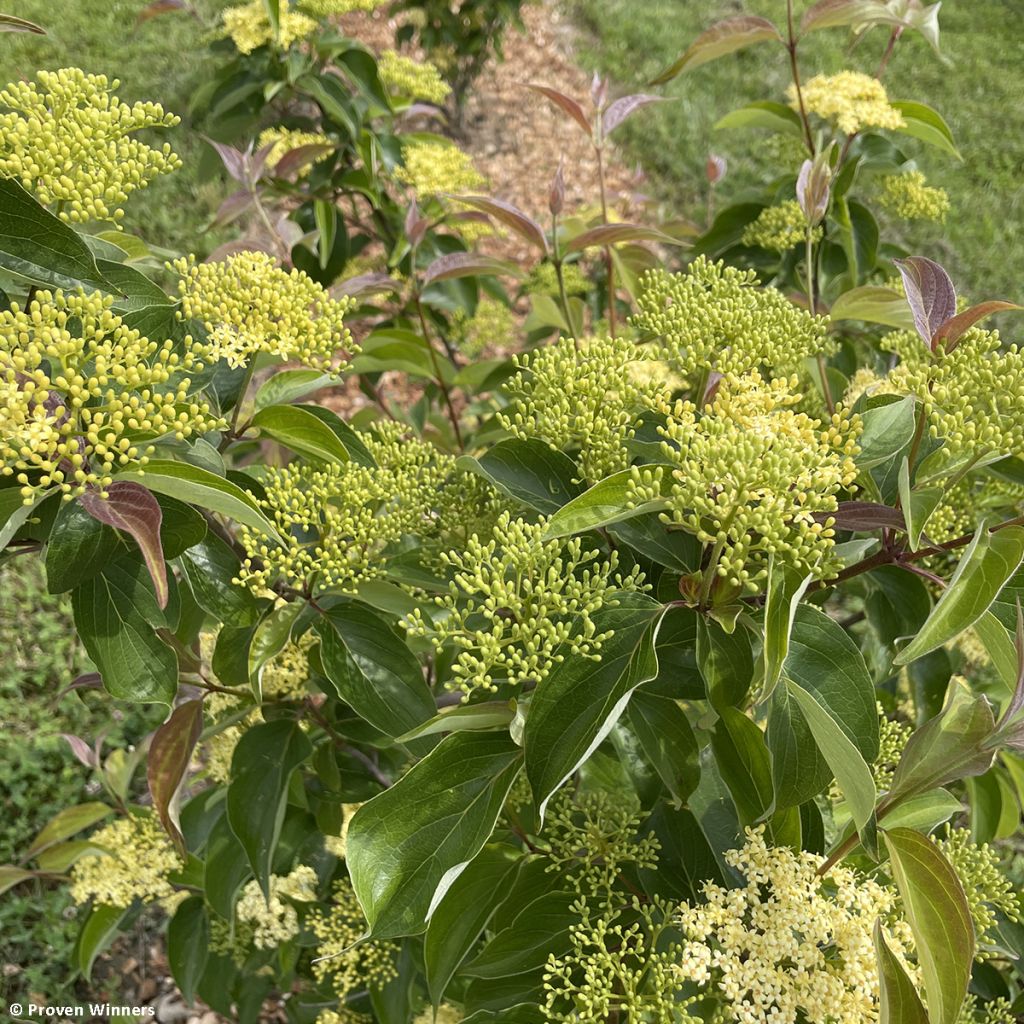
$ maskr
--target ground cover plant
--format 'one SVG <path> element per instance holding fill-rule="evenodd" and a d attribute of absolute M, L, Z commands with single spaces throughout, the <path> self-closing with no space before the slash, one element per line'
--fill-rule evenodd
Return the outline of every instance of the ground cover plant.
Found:
<path fill-rule="evenodd" d="M 602 169 L 614 137 L 664 103 L 663 84 L 759 48 L 788 70 L 789 85 L 729 114 L 735 129 L 769 133 L 776 173 L 762 195 L 730 197 L 720 161 L 707 164 L 719 211 L 704 231 L 675 212 L 658 224 L 620 220 L 603 185 L 583 213 L 565 210 L 565 166 L 550 183 L 544 224 L 488 189 L 452 138 L 444 70 L 397 51 L 376 55 L 335 20 L 369 0 L 255 0 L 220 11 L 190 109 L 231 186 L 215 218 L 239 236 L 208 259 L 150 244 L 133 211 L 138 193 L 180 169 L 178 117 L 155 100 L 123 103 L 115 81 L 84 68 L 43 69 L 0 90 L 0 540 L 4 571 L 31 563 L 86 654 L 91 665 L 68 664 L 65 698 L 135 707 L 148 735 L 68 736 L 67 745 L 93 775 L 88 798 L 61 809 L 0 868 L 7 896 L 59 885 L 80 910 L 65 975 L 88 979 L 100 954 L 141 919 L 160 921 L 179 991 L 230 1020 L 257 1021 L 270 998 L 297 1024 L 520 1021 L 1009 1024 L 1024 1011 L 1018 962 L 1024 942 L 1012 854 L 1024 791 L 1024 353 L 989 327 L 1020 307 L 985 292 L 964 300 L 940 262 L 885 235 L 879 208 L 904 218 L 955 216 L 916 164 L 925 146 L 953 160 L 957 140 L 927 98 L 891 100 L 883 73 L 911 36 L 938 47 L 938 4 L 829 0 L 708 24 L 642 93 L 617 96 L 601 76 L 586 97 L 528 83 L 590 141 Z M 879 54 L 878 76 L 836 67 L 808 75 L 802 53 L 818 33 L 853 34 Z M 183 2 L 150 8 L 152 20 L 192 16 Z M 46 29 L 4 14 L 12 34 Z M 502 233 L 523 259 L 493 255 Z"/>

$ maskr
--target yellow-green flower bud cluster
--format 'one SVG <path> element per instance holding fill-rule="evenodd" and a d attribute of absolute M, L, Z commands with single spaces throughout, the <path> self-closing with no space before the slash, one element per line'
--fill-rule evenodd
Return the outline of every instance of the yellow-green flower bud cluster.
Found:
<path fill-rule="evenodd" d="M 628 865 L 633 869 L 657 867 L 660 844 L 653 834 L 640 835 L 644 815 L 636 802 L 601 791 L 579 794 L 564 791 L 552 803 L 543 833 L 541 850 L 550 862 L 547 870 L 556 872 L 580 895 L 598 898 L 601 908 L 612 907 L 614 893 L 619 889 L 623 870 Z"/>
<path fill-rule="evenodd" d="M 453 467 L 453 460 L 419 439 L 405 437 L 399 423 L 378 423 L 364 439 L 377 464 L 369 468 L 353 461 L 321 467 L 298 463 L 270 470 L 264 481 L 266 496 L 262 504 L 284 541 L 280 545 L 257 530 L 242 526 L 240 539 L 247 552 L 238 579 L 259 593 L 276 577 L 300 589 L 314 582 L 318 588 L 351 592 L 360 581 L 380 575 L 386 568 L 386 548 L 407 534 L 420 534 L 432 527 L 433 502 Z"/>
<path fill-rule="evenodd" d="M 743 848 L 725 854 L 726 861 L 743 877 L 745 883 L 731 890 L 709 882 L 704 885 L 705 903 L 682 906 L 678 921 L 687 939 L 679 965 L 679 979 L 714 988 L 722 995 L 722 1020 L 739 1024 L 795 1024 L 812 1021 L 873 1022 L 879 1018 L 879 981 L 873 939 L 875 920 L 881 919 L 887 943 L 915 980 L 919 971 L 911 959 L 913 947 L 910 927 L 899 917 L 896 891 L 839 864 L 819 879 L 817 873 L 819 858 L 808 852 L 766 846 L 763 827 L 749 831 Z"/>
<path fill-rule="evenodd" d="M 264 0 L 251 0 L 247 4 L 226 8 L 222 14 L 224 34 L 230 38 L 240 53 L 249 54 L 260 47 L 274 43 L 274 33 Z M 281 49 L 287 50 L 294 42 L 310 37 L 318 28 L 318 22 L 305 14 L 290 9 L 286 1 L 280 5 L 279 28 L 277 41 Z"/>
<path fill-rule="evenodd" d="M 524 285 L 524 290 L 531 295 L 544 295 L 556 299 L 561 295 L 555 266 L 549 260 L 536 265 L 531 271 Z M 578 263 L 565 263 L 561 269 L 567 295 L 583 295 L 590 289 L 590 284 Z"/>
<path fill-rule="evenodd" d="M 879 200 L 882 206 L 896 217 L 905 220 L 922 220 L 944 223 L 951 206 L 949 196 L 944 189 L 928 186 L 924 174 L 919 171 L 908 171 L 904 173 L 886 176 L 883 180 Z"/>
<path fill-rule="evenodd" d="M 803 101 L 807 111 L 833 123 L 843 133 L 851 135 L 868 128 L 897 129 L 904 127 L 906 122 L 901 112 L 890 104 L 885 88 L 879 80 L 867 74 L 846 70 L 833 75 L 817 75 L 803 85 Z M 800 110 L 795 86 L 790 86 L 788 96 L 792 108 Z"/>
<path fill-rule="evenodd" d="M 826 320 L 796 307 L 777 289 L 759 286 L 756 274 L 711 261 L 701 256 L 682 273 L 671 274 L 663 270 L 651 270 L 643 275 L 634 326 L 659 340 L 672 364 L 691 381 L 711 370 L 739 376 L 755 370 L 774 376 L 786 376 L 803 371 L 804 361 L 826 349 Z"/>
<path fill-rule="evenodd" d="M 91 486 L 106 488 L 117 468 L 135 460 L 144 463 L 155 448 L 149 442 L 166 437 L 178 440 L 219 428 L 223 422 L 191 394 L 191 381 L 184 372 L 201 369 L 191 342 L 151 341 L 125 324 L 112 308 L 113 299 L 98 292 L 89 294 L 37 291 L 26 309 L 15 303 L 0 312 L 0 475 L 15 477 L 28 504 L 38 490 L 56 487 L 71 497 Z"/>
<path fill-rule="evenodd" d="M 340 1006 L 337 1010 L 325 1009 L 317 1016 L 315 1024 L 373 1024 L 374 1019 L 369 1015 L 361 1013 L 347 1006 Z"/>
<path fill-rule="evenodd" d="M 331 373 L 342 373 L 356 348 L 343 318 L 355 303 L 351 297 L 333 299 L 320 284 L 296 267 L 286 272 L 266 253 L 254 251 L 234 254 L 223 261 L 199 264 L 192 257 L 176 260 L 172 266 L 183 277 L 179 284 L 183 318 L 202 321 L 208 333 L 206 344 L 212 359 L 225 359 L 233 368 L 245 365 L 260 351 Z"/>
<path fill-rule="evenodd" d="M 966 332 L 952 352 L 947 353 L 941 344 L 933 354 L 914 331 L 894 332 L 882 337 L 881 348 L 897 353 L 901 362 L 889 373 L 889 381 L 899 393 L 914 395 L 926 411 L 931 437 L 943 439 L 940 458 L 950 461 L 964 457 L 981 459 L 998 454 L 1019 454 L 1024 449 L 1024 354 L 1015 344 L 1003 349 L 998 332 L 973 327 Z"/>
<path fill-rule="evenodd" d="M 334 902 L 327 910 L 317 910 L 309 916 L 307 923 L 318 941 L 313 966 L 314 978 L 320 983 L 329 982 L 342 1003 L 350 993 L 365 989 L 367 985 L 381 987 L 398 975 L 394 960 L 400 947 L 392 941 L 359 941 L 366 934 L 367 924 L 348 878 L 335 881 L 333 892 Z"/>
<path fill-rule="evenodd" d="M 438 1006 L 436 1013 L 431 1007 L 425 1010 L 414 1018 L 413 1024 L 459 1024 L 464 1018 L 463 1014 L 449 1003 L 443 1003 Z"/>
<path fill-rule="evenodd" d="M 978 998 L 974 993 L 967 993 L 955 1024 L 1019 1024 L 1020 1017 L 1013 1012 L 1012 1005 L 1006 998 L 1002 997 L 986 1002 L 984 1007 L 979 1007 Z"/>
<path fill-rule="evenodd" d="M 610 1020 L 664 1024 L 700 1024 L 701 1018 L 689 1015 L 686 1007 L 695 1000 L 679 998 L 678 964 L 682 950 L 678 941 L 667 936 L 672 935 L 670 908 L 656 896 L 651 903 L 623 900 L 624 910 L 603 909 L 594 915 L 583 898 L 572 907 L 580 919 L 570 927 L 570 951 L 561 956 L 550 955 L 544 971 L 544 1020 L 561 1024 L 603 1024 Z"/>
<path fill-rule="evenodd" d="M 405 622 L 410 634 L 430 636 L 439 651 L 450 641 L 457 650 L 451 686 L 469 694 L 477 690 L 494 691 L 501 680 L 513 684 L 542 680 L 567 655 L 599 661 L 601 647 L 613 632 L 598 630 L 592 616 L 603 607 L 615 607 L 619 591 L 641 589 L 643 577 L 636 567 L 624 577 L 617 573 L 618 555 L 614 552 L 602 561 L 600 551 L 584 549 L 582 539 L 545 539 L 545 520 L 532 523 L 516 518 L 504 512 L 486 542 L 474 533 L 462 550 L 445 553 L 441 559 L 453 572 L 449 594 L 434 600 L 450 614 L 434 627 L 417 610 Z"/>
<path fill-rule="evenodd" d="M 89 844 L 107 851 L 103 854 L 91 852 L 76 863 L 72 869 L 71 898 L 80 905 L 91 899 L 97 904 L 126 909 L 137 899 L 150 903 L 172 899 L 175 892 L 167 876 L 183 867 L 183 863 L 165 832 L 154 817 L 127 815 L 101 828 L 90 836 Z"/>
<path fill-rule="evenodd" d="M 294 902 L 309 903 L 316 900 L 317 877 L 313 868 L 301 864 L 286 876 L 274 875 L 269 876 L 269 898 L 265 897 L 258 880 L 250 880 L 243 888 L 236 906 L 237 921 L 252 928 L 252 944 L 259 949 L 275 949 L 299 934 L 299 917 Z"/>
<path fill-rule="evenodd" d="M 259 136 L 257 148 L 261 149 L 269 145 L 273 146 L 268 155 L 266 161 L 269 166 L 275 166 L 291 151 L 307 146 L 334 146 L 332 140 L 322 133 L 279 127 L 266 128 Z M 308 176 L 312 164 L 318 163 L 328 158 L 330 153 L 322 153 L 297 171 L 297 177 L 302 178 Z"/>
<path fill-rule="evenodd" d="M 471 157 L 455 145 L 445 142 L 426 141 L 409 144 L 403 150 L 404 163 L 394 171 L 398 181 L 411 187 L 418 196 L 424 199 L 446 193 L 464 193 L 476 190 L 486 185 L 486 180 L 475 167 Z"/>
<path fill-rule="evenodd" d="M 180 119 L 156 103 L 140 102 L 128 106 L 111 93 L 121 83 L 71 67 L 54 72 L 42 71 L 37 73 L 38 85 L 28 82 L 11 83 L 0 92 L 0 106 L 7 111 L 0 115 L 0 176 L 16 178 L 45 205 L 56 204 L 58 215 L 67 222 L 116 221 L 123 217 L 122 205 L 131 193 L 148 185 L 156 177 L 181 167 L 181 162 L 167 143 L 157 150 L 133 137 L 133 133 L 147 128 L 176 126 Z"/>
<path fill-rule="evenodd" d="M 987 844 L 975 844 L 968 829 L 950 828 L 945 838 L 938 840 L 939 848 L 952 865 L 961 881 L 970 909 L 976 937 L 977 960 L 986 959 L 988 952 L 983 946 L 994 941 L 993 932 L 997 923 L 997 911 L 1016 921 L 1019 910 L 1014 883 L 1000 871 L 998 854 Z"/>
<path fill-rule="evenodd" d="M 344 859 L 347 852 L 347 841 L 349 828 L 352 817 L 362 805 L 361 803 L 343 803 L 341 807 L 343 816 L 341 829 L 338 835 L 334 836 L 324 835 L 324 846 L 328 853 L 340 859 Z"/>
<path fill-rule="evenodd" d="M 861 397 L 873 397 L 881 395 L 898 393 L 887 377 L 880 377 L 871 367 L 861 367 L 856 370 L 851 378 L 843 398 L 843 405 L 851 409 Z"/>
<path fill-rule="evenodd" d="M 519 373 L 506 384 L 506 390 L 516 401 L 507 413 L 498 414 L 502 426 L 518 438 L 539 438 L 556 448 L 577 453 L 578 470 L 584 480 L 595 481 L 628 467 L 631 460 L 626 444 L 633 439 L 643 411 L 664 404 L 668 397 L 662 381 L 631 374 L 631 367 L 649 358 L 649 351 L 624 338 L 604 338 L 576 341 L 568 337 L 528 354 L 514 356 Z"/>
<path fill-rule="evenodd" d="M 879 752 L 872 765 L 872 772 L 877 787 L 881 792 L 889 789 L 897 765 L 902 757 L 903 751 L 913 732 L 913 728 L 909 724 L 888 718 L 879 707 Z"/>
<path fill-rule="evenodd" d="M 743 245 L 762 248 L 772 251 L 783 253 L 806 243 L 808 224 L 802 208 L 797 200 L 790 200 L 766 208 L 744 230 L 741 240 Z M 822 226 L 816 226 L 811 233 L 811 240 L 815 245 L 823 236 Z"/>
<path fill-rule="evenodd" d="M 313 16 L 323 18 L 335 15 L 342 15 L 357 12 L 366 12 L 373 11 L 385 5 L 388 0 L 300 0 L 299 6 Z"/>
<path fill-rule="evenodd" d="M 389 48 L 382 53 L 378 62 L 378 72 L 381 82 L 390 92 L 410 98 L 423 100 L 436 105 L 443 104 L 451 91 L 451 87 L 443 80 L 436 66 L 429 62 L 420 62 L 404 56 Z"/>
<path fill-rule="evenodd" d="M 459 350 L 470 358 L 477 358 L 487 350 L 501 350 L 514 343 L 514 335 L 517 327 L 515 317 L 508 305 L 501 301 L 485 295 L 480 300 L 472 317 L 456 314 L 455 326 L 460 335 Z"/>
<path fill-rule="evenodd" d="M 755 373 L 743 378 L 725 378 L 711 403 L 700 413 L 693 403 L 680 401 L 665 410 L 663 456 L 672 465 L 668 512 L 661 515 L 665 522 L 682 527 L 713 548 L 712 562 L 719 577 L 754 594 L 762 587 L 771 555 L 805 574 L 827 579 L 842 567 L 834 555 L 834 521 L 827 515 L 838 508 L 837 494 L 855 482 L 860 419 L 839 411 L 826 424 L 792 408 L 799 400 L 796 378 L 766 383 Z M 634 469 L 634 502 L 646 501 L 660 493 L 663 469 Z"/>

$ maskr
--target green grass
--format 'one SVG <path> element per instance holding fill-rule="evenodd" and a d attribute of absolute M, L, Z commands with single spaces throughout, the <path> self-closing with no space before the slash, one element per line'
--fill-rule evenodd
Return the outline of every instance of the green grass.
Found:
<path fill-rule="evenodd" d="M 954 206 L 946 226 L 914 230 L 898 240 L 945 263 L 963 290 L 975 298 L 1004 297 L 1023 301 L 1024 135 L 1024 66 L 1020 60 L 1024 39 L 1018 0 L 947 0 L 941 12 L 942 48 L 953 64 L 943 65 L 918 35 L 906 36 L 897 49 L 885 78 L 892 98 L 923 100 L 948 120 L 965 161 L 958 163 L 911 139 L 905 148 L 918 154 L 931 183 L 948 189 Z M 757 99 L 783 99 L 789 77 L 784 50 L 763 44 L 685 73 L 662 90 L 670 101 L 638 113 L 616 136 L 630 161 L 639 163 L 651 176 L 650 191 L 668 202 L 671 214 L 702 220 L 706 189 L 703 164 L 711 150 L 729 158 L 729 176 L 719 188 L 723 203 L 763 177 L 770 166 L 764 150 L 764 132 L 712 133 L 713 123 L 730 110 Z M 623 88 L 641 88 L 685 50 L 691 41 L 715 20 L 742 12 L 765 15 L 784 25 L 785 0 L 568 0 L 581 27 L 580 56 L 586 65 L 609 75 Z M 808 74 L 850 68 L 874 72 L 888 36 L 877 29 L 850 54 L 846 30 L 834 29 L 808 35 L 802 62 Z M 798 13 L 810 0 L 797 0 Z"/>
<path fill-rule="evenodd" d="M 206 26 L 183 12 L 171 12 L 136 25 L 139 13 L 147 6 L 148 0 L 20 0 L 2 7 L 47 29 L 47 35 L 0 34 L 0 82 L 32 78 L 37 70 L 73 66 L 121 80 L 118 94 L 124 101 L 151 100 L 182 116 L 182 124 L 167 137 L 185 163 L 181 171 L 159 178 L 147 189 L 128 198 L 124 226 L 148 242 L 177 251 L 195 251 L 203 255 L 222 240 L 202 231 L 224 195 L 220 182 L 200 184 L 196 173 L 203 144 L 188 123 L 188 98 L 212 64 L 206 45 L 213 12 L 224 5 L 224 0 L 206 0 L 199 5 L 207 22 Z"/>

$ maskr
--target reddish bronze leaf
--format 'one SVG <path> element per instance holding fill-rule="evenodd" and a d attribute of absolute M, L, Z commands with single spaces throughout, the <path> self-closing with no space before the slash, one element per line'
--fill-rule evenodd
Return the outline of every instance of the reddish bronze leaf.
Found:
<path fill-rule="evenodd" d="M 967 330 L 979 321 L 999 312 L 1021 310 L 1022 306 L 1001 300 L 990 300 L 974 306 L 950 318 L 939 327 L 933 338 L 933 346 L 945 345 L 948 351 L 953 351 Z"/>
<path fill-rule="evenodd" d="M 644 106 L 654 103 L 662 102 L 665 98 L 653 95 L 640 93 L 626 96 L 613 102 L 604 113 L 602 124 L 604 134 L 608 135 L 633 114 Z"/>
<path fill-rule="evenodd" d="M 449 195 L 448 198 L 471 207 L 493 217 L 542 250 L 546 256 L 548 252 L 548 244 L 544 231 L 534 219 L 513 205 L 503 200 L 488 197 L 471 195 L 467 196 Z"/>
<path fill-rule="evenodd" d="M 423 280 L 424 286 L 439 281 L 471 276 L 486 275 L 508 275 L 519 276 L 519 269 L 514 264 L 489 256 L 468 252 L 447 254 L 437 258 L 430 264 L 424 273 Z"/>
<path fill-rule="evenodd" d="M 551 87 L 531 83 L 527 87 L 545 97 L 575 121 L 575 122 L 589 138 L 592 134 L 592 127 L 582 106 L 571 97 Z"/>
<path fill-rule="evenodd" d="M 107 487 L 107 499 L 102 498 L 98 490 L 87 490 L 78 499 L 89 514 L 97 520 L 131 535 L 140 549 L 153 584 L 159 606 L 165 609 L 169 594 L 166 567 L 160 537 L 162 511 L 154 495 L 139 483 L 115 481 Z"/>
<path fill-rule="evenodd" d="M 781 42 L 782 38 L 774 24 L 765 18 L 754 16 L 737 16 L 716 23 L 699 36 L 678 60 L 655 78 L 651 84 L 662 84 L 673 79 L 683 71 L 694 68 L 728 54 L 762 41 L 773 40 Z"/>
<path fill-rule="evenodd" d="M 176 806 L 176 798 L 202 728 L 202 699 L 188 701 L 179 705 L 153 735 L 148 756 L 147 779 L 154 806 L 165 829 L 177 847 L 184 853 L 185 849 Z"/>
<path fill-rule="evenodd" d="M 910 257 L 893 261 L 901 275 L 918 334 L 934 350 L 936 333 L 942 325 L 956 314 L 956 295 L 955 288 L 947 272 L 936 262 L 924 257 Z"/>
<path fill-rule="evenodd" d="M 589 247 L 607 246 L 630 241 L 650 241 L 676 245 L 683 244 L 681 241 L 666 234 L 660 230 L 632 223 L 621 222 L 609 224 L 599 225 L 581 233 L 565 243 L 565 252 L 581 251 Z"/>

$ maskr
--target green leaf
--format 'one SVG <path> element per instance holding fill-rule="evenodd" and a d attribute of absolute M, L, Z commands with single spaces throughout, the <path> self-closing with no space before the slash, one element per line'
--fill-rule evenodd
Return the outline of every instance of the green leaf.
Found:
<path fill-rule="evenodd" d="M 732 797 L 740 824 L 750 827 L 770 813 L 774 802 L 770 757 L 762 731 L 746 714 L 734 707 L 721 707 L 719 711 L 719 719 L 712 734 L 711 743 L 718 769 Z"/>
<path fill-rule="evenodd" d="M 305 607 L 301 602 L 293 602 L 273 609 L 260 621 L 255 630 L 248 651 L 248 676 L 255 697 L 258 702 L 262 701 L 261 679 L 265 665 L 285 648 L 290 640 L 295 622 Z"/>
<path fill-rule="evenodd" d="M 874 925 L 874 939 L 879 975 L 879 1013 L 878 1024 L 929 1024 L 929 1019 L 918 993 L 901 962 L 892 952 L 886 942 L 880 919 Z"/>
<path fill-rule="evenodd" d="M 436 707 L 418 660 L 388 623 L 364 605 L 352 602 L 333 606 L 314 625 L 321 642 L 321 658 L 326 676 L 335 688 L 337 696 L 374 727 L 391 736 L 402 736 L 431 719 L 436 713 Z"/>
<path fill-rule="evenodd" d="M 78 234 L 58 218 L 46 210 L 14 179 L 0 177 L 0 268 L 38 284 L 71 290 L 81 287 L 90 290 L 116 291 L 102 275 L 89 248 Z"/>
<path fill-rule="evenodd" d="M 772 40 L 781 42 L 782 38 L 774 24 L 762 17 L 742 15 L 717 22 L 699 36 L 678 60 L 652 80 L 652 84 L 662 84 L 671 80 L 685 70 L 689 70 L 759 42 Z"/>
<path fill-rule="evenodd" d="M 181 832 L 176 799 L 185 776 L 202 727 L 202 699 L 187 701 L 179 705 L 152 736 L 147 761 L 147 780 L 154 807 L 165 830 L 183 855 L 187 853 Z"/>
<path fill-rule="evenodd" d="M 696 654 L 697 664 L 705 685 L 708 700 L 714 708 L 739 705 L 744 702 L 752 684 L 754 673 L 754 660 L 749 634 L 742 627 L 728 634 L 718 623 L 701 617 L 697 618 Z"/>
<path fill-rule="evenodd" d="M 269 891 L 269 875 L 285 814 L 289 782 L 293 773 L 312 754 L 312 746 L 296 720 L 281 719 L 251 726 L 242 734 L 233 754 L 226 800 L 227 820 L 266 896 Z"/>
<path fill-rule="evenodd" d="M 233 520 L 263 532 L 276 540 L 280 536 L 260 510 L 256 502 L 249 494 L 233 483 L 207 470 L 185 463 L 154 459 L 147 463 L 144 469 L 121 473 L 117 479 L 129 477 L 137 479 L 151 490 L 224 515 Z"/>
<path fill-rule="evenodd" d="M 762 679 L 759 700 L 764 701 L 770 697 L 781 677 L 784 664 L 788 654 L 790 637 L 798 605 L 812 579 L 810 575 L 802 577 L 796 570 L 782 562 L 776 562 L 774 555 L 769 558 L 769 572 L 764 611 L 764 636 L 762 656 Z"/>
<path fill-rule="evenodd" d="M 855 320 L 880 324 L 898 329 L 913 330 L 915 326 L 912 312 L 905 296 L 893 289 L 879 286 L 861 286 L 846 291 L 836 300 L 829 312 L 830 319 L 834 321 Z"/>
<path fill-rule="evenodd" d="M 53 594 L 64 593 L 100 573 L 119 547 L 117 534 L 95 518 L 77 500 L 60 503 L 47 543 L 45 558 L 48 591 Z"/>
<path fill-rule="evenodd" d="M 88 802 L 63 809 L 49 821 L 47 825 L 36 836 L 26 854 L 27 858 L 32 858 L 45 849 L 95 824 L 112 813 L 113 809 L 106 804 L 99 802 Z"/>
<path fill-rule="evenodd" d="M 892 805 L 957 780 L 982 774 L 992 766 L 994 750 L 986 747 L 995 730 L 995 721 L 990 703 L 985 697 L 972 694 L 966 686 L 954 680 L 950 683 L 943 708 L 911 735 L 897 765 L 886 803 Z"/>
<path fill-rule="evenodd" d="M 25 523 L 29 520 L 36 508 L 43 502 L 50 492 L 42 492 L 35 495 L 28 505 L 24 503 L 19 487 L 6 487 L 0 490 L 0 552 L 6 547 Z"/>
<path fill-rule="evenodd" d="M 260 605 L 250 589 L 232 582 L 240 570 L 241 562 L 229 545 L 216 534 L 210 531 L 204 539 L 181 554 L 179 560 L 186 579 L 199 606 L 219 621 L 232 626 L 247 626 L 255 624 L 260 615 Z"/>
<path fill-rule="evenodd" d="M 698 785 L 700 776 L 699 747 L 687 717 L 676 701 L 645 692 L 643 687 L 632 694 L 628 708 L 628 719 L 646 755 L 674 799 L 682 804 Z"/>
<path fill-rule="evenodd" d="M 787 681 L 789 693 L 803 713 L 818 748 L 833 774 L 850 808 L 856 828 L 863 838 L 867 827 L 874 817 L 877 793 L 871 771 L 862 754 L 849 738 L 829 711 L 810 693 L 791 681 Z"/>
<path fill-rule="evenodd" d="M 348 833 L 347 864 L 372 937 L 383 938 L 422 933 L 435 908 L 490 836 L 499 812 L 520 769 L 521 753 L 506 733 L 455 733 L 448 737 L 392 787 L 365 803 L 353 816 Z"/>
<path fill-rule="evenodd" d="M 287 369 L 276 373 L 265 381 L 257 390 L 254 400 L 256 411 L 272 406 L 289 403 L 335 383 L 337 378 L 313 369 Z"/>
<path fill-rule="evenodd" d="M 798 138 L 802 137 L 802 126 L 798 114 L 785 104 L 773 101 L 759 101 L 748 104 L 725 115 L 713 127 L 713 131 L 753 128 L 762 128 L 776 133 L 793 135 Z"/>
<path fill-rule="evenodd" d="M 0 14 L 0 32 L 46 34 L 45 29 L 35 23 L 7 14 Z"/>
<path fill-rule="evenodd" d="M 904 457 L 901 463 L 898 482 L 900 501 L 904 514 L 908 543 L 911 551 L 916 551 L 920 546 L 921 537 L 928 520 L 941 502 L 945 494 L 942 488 L 932 488 L 913 490 L 910 480 L 909 459 Z"/>
<path fill-rule="evenodd" d="M 457 467 L 481 476 L 506 494 L 543 514 L 550 515 L 581 493 L 581 487 L 573 481 L 578 471 L 569 457 L 540 440 L 512 438 L 498 443 L 478 459 L 468 456 L 459 457 Z"/>
<path fill-rule="evenodd" d="M 567 503 L 553 515 L 547 525 L 545 535 L 550 538 L 564 537 L 609 525 L 666 507 L 666 501 L 656 501 L 630 506 L 628 500 L 632 490 L 633 473 L 631 469 L 626 469 L 604 479 Z"/>
<path fill-rule="evenodd" d="M 530 705 L 525 731 L 526 770 L 541 816 L 551 795 L 582 765 L 610 731 L 623 712 L 634 689 L 657 675 L 658 661 L 654 648 L 664 609 L 648 597 L 633 593 L 619 594 L 617 606 L 602 609 L 593 615 L 596 633 L 614 629 L 614 635 L 602 644 L 599 661 L 573 656 L 570 642 L 559 648 L 555 657 L 564 656 L 537 688 Z"/>
<path fill-rule="evenodd" d="M 119 925 L 127 913 L 127 909 L 100 904 L 95 905 L 83 925 L 76 944 L 75 959 L 79 970 L 87 982 L 90 980 L 92 967 L 98 955 L 113 941 Z"/>
<path fill-rule="evenodd" d="M 512 876 L 518 868 L 518 859 L 511 847 L 493 845 L 484 847 L 455 881 L 430 918 L 424 940 L 423 956 L 428 990 L 432 1003 L 438 1006 L 453 975 L 475 945 L 478 938 L 507 892 Z"/>
<path fill-rule="evenodd" d="M 959 160 L 963 159 L 955 144 L 953 136 L 946 122 L 934 109 L 923 103 L 912 101 L 893 101 L 891 105 L 902 114 L 906 123 L 900 131 L 938 148 Z"/>
<path fill-rule="evenodd" d="M 389 328 L 372 333 L 361 344 L 360 353 L 352 360 L 352 370 L 356 373 L 373 373 L 395 370 L 412 376 L 434 380 L 438 377 L 435 362 L 440 368 L 441 379 L 449 385 L 455 376 L 455 368 L 447 358 L 431 352 L 428 342 L 414 332 L 397 328 Z"/>
<path fill-rule="evenodd" d="M 298 407 L 317 418 L 331 429 L 346 449 L 351 460 L 357 464 L 369 468 L 376 468 L 376 462 L 372 455 L 367 448 L 359 433 L 341 419 L 333 412 L 325 407 L 313 404 L 303 404 Z"/>
<path fill-rule="evenodd" d="M 72 593 L 72 605 L 76 629 L 90 657 L 101 674 L 104 686 L 114 698 L 135 702 L 171 704 L 177 691 L 178 679 L 178 663 L 176 653 L 155 634 L 153 627 L 154 611 L 158 611 L 149 579 L 141 565 L 119 564 L 107 568 L 102 574 L 79 585 Z"/>
<path fill-rule="evenodd" d="M 860 451 L 855 460 L 858 467 L 868 469 L 886 462 L 912 442 L 916 423 L 915 400 L 909 396 L 892 402 L 887 395 L 885 403 L 871 406 L 862 413 L 863 430 L 859 441 Z"/>
<path fill-rule="evenodd" d="M 23 881 L 36 877 L 36 873 L 30 870 L 23 869 L 14 865 L 6 864 L 0 864 L 0 895 L 6 892 Z"/>
<path fill-rule="evenodd" d="M 252 417 L 251 424 L 267 436 L 296 452 L 309 458 L 329 463 L 343 463 L 349 461 L 349 453 L 333 431 L 317 417 L 300 406 L 286 405 L 271 405 L 260 410 Z"/>
<path fill-rule="evenodd" d="M 812 605 L 802 605 L 797 611 L 791 636 L 789 653 L 783 671 L 785 677 L 810 694 L 825 709 L 868 764 L 873 763 L 878 753 L 878 719 L 874 686 L 858 647 L 838 623 Z M 771 755 L 777 809 L 800 805 L 816 796 L 833 779 L 833 772 L 815 741 L 814 735 L 802 710 L 790 696 L 790 688 L 779 686 L 773 695 L 768 713 L 767 740 Z"/>
<path fill-rule="evenodd" d="M 973 625 L 989 608 L 1002 588 L 1024 560 L 1024 528 L 1012 527 L 992 532 L 983 524 L 964 553 L 948 586 L 917 636 L 894 659 L 895 665 L 905 665 L 945 644 Z"/>
<path fill-rule="evenodd" d="M 402 743 L 427 736 L 459 731 L 500 730 L 507 730 L 516 716 L 515 701 L 489 701 L 481 703 L 445 708 L 427 721 L 397 738 Z"/>
<path fill-rule="evenodd" d="M 900 828 L 884 832 L 885 845 L 889 852 L 892 877 L 899 891 L 905 915 L 913 933 L 918 961 L 921 967 L 928 1008 L 928 1018 L 931 1024 L 955 1024 L 968 988 L 975 949 L 975 936 L 969 905 L 956 872 L 931 840 L 914 831 Z"/>
<path fill-rule="evenodd" d="M 167 928 L 167 955 L 172 974 L 185 1002 L 192 1005 L 195 988 L 203 974 L 207 963 L 210 927 L 203 896 L 190 896 L 179 905 Z"/>

